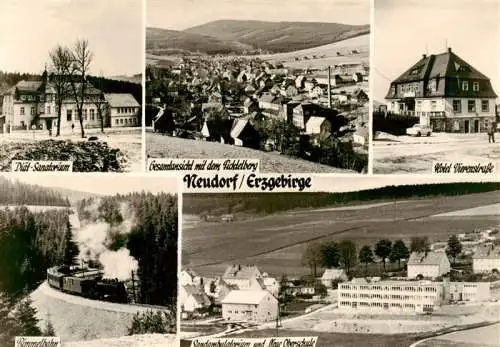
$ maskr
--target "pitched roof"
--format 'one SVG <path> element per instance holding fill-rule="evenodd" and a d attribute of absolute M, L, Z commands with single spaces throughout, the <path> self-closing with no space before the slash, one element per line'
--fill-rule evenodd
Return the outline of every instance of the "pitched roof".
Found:
<path fill-rule="evenodd" d="M 111 107 L 137 107 L 141 106 L 139 104 L 131 94 L 125 93 L 107 93 L 105 94 L 104 95 L 105 99 Z"/>
<path fill-rule="evenodd" d="M 246 119 L 237 119 L 233 124 L 233 126 L 231 130 L 230 135 L 233 138 L 238 138 L 241 134 L 248 123 L 248 120 Z"/>
<path fill-rule="evenodd" d="M 320 132 L 321 128 L 321 125 L 327 120 L 323 117 L 311 116 L 313 117 L 310 117 L 306 124 L 306 128 L 308 132 L 311 131 L 316 132 Z"/>
<path fill-rule="evenodd" d="M 222 304 L 253 304 L 255 305 L 260 303 L 266 296 L 271 294 L 265 290 L 233 290 L 227 294 L 225 298 L 221 300 Z"/>
<path fill-rule="evenodd" d="M 428 252 L 412 252 L 410 256 L 408 261 L 408 265 L 437 265 L 441 264 L 441 260 L 444 258 L 448 258 L 446 254 L 442 252 L 434 252 L 430 251 Z"/>
<path fill-rule="evenodd" d="M 342 269 L 326 269 L 323 274 L 321 278 L 326 280 L 329 279 L 336 279 L 345 276 L 345 271 Z"/>
<path fill-rule="evenodd" d="M 256 266 L 249 266 L 237 264 L 233 264 L 228 267 L 225 272 L 222 278 L 225 279 L 251 279 L 251 278 L 260 276 L 260 272 Z"/>
<path fill-rule="evenodd" d="M 446 52 L 439 54 L 423 55 L 422 58 L 392 82 L 391 85 L 409 82 L 428 81 L 432 79 L 444 79 L 449 86 L 444 87 L 444 82 L 442 88 L 438 88 L 438 94 L 434 93 L 433 96 L 453 96 L 460 88 L 453 86 L 458 83 L 452 84 L 452 81 L 458 81 L 461 79 L 482 80 L 483 84 L 478 91 L 473 91 L 471 87 L 464 96 L 473 97 L 495 97 L 497 96 L 493 90 L 488 77 L 481 73 L 471 65 L 458 56 L 449 48 Z M 385 98 L 398 97 L 391 94 L 391 89 Z"/>
<path fill-rule="evenodd" d="M 16 88 L 20 91 L 32 92 L 36 92 L 40 87 L 42 84 L 42 82 L 40 81 L 29 81 L 21 80 L 16 84 Z"/>

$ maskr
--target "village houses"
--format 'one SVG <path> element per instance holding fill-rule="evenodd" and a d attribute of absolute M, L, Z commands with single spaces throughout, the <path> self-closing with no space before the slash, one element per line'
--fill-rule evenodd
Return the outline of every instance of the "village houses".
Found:
<path fill-rule="evenodd" d="M 436 252 L 428 251 L 426 252 L 412 252 L 407 263 L 407 278 L 429 278 L 433 279 L 446 274 L 450 273 L 450 263 L 445 252 Z"/>
<path fill-rule="evenodd" d="M 472 263 L 473 273 L 483 273 L 500 272 L 500 247 L 488 244 L 481 246 L 477 247 L 472 257 L 473 265 Z"/>

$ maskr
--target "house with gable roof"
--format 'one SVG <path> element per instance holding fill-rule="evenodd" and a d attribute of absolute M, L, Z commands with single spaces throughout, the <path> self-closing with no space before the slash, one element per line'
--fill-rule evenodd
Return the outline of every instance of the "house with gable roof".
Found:
<path fill-rule="evenodd" d="M 415 278 L 420 277 L 433 279 L 437 277 L 441 276 L 450 272 L 450 263 L 447 256 L 445 252 L 437 252 L 430 251 L 426 252 L 412 252 L 409 258 L 407 265 L 407 278 Z"/>
<path fill-rule="evenodd" d="M 230 321 L 263 322 L 272 321 L 277 318 L 278 312 L 278 300 L 271 293 L 266 290 L 232 290 L 222 301 L 222 315 L 223 319 Z"/>
<path fill-rule="evenodd" d="M 497 96 L 488 77 L 483 74 L 448 48 L 446 52 L 438 54 L 425 55 L 391 83 L 386 96 L 387 110 L 392 113 L 419 117 L 421 124 L 428 125 L 435 131 L 470 133 L 484 132 L 495 119 L 495 100 Z"/>

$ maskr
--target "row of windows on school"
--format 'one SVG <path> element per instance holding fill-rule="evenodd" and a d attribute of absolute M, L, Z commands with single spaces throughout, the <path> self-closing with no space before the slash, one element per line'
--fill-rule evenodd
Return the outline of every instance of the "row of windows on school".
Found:
<path fill-rule="evenodd" d="M 120 114 L 132 114 L 136 112 L 136 108 L 130 107 L 121 107 L 117 108 L 117 113 Z M 87 120 L 87 114 L 90 113 L 90 120 L 94 120 L 95 114 L 95 109 L 83 109 L 83 114 L 84 120 Z M 67 120 L 70 121 L 72 120 L 72 110 L 67 110 Z M 51 114 L 52 110 L 51 106 L 47 106 L 46 109 L 46 114 Z M 30 115 L 34 115 L 36 114 L 35 109 L 35 107 L 31 107 L 30 110 Z M 25 107 L 20 107 L 20 113 L 21 115 L 25 115 Z"/>
<path fill-rule="evenodd" d="M 376 307 L 380 308 L 385 307 L 400 308 L 413 309 L 417 308 L 415 304 L 408 303 L 404 304 L 398 303 L 390 303 L 390 304 L 378 302 L 374 302 L 370 303 L 366 302 L 357 302 L 359 303 L 353 302 L 341 301 L 340 304 L 342 306 L 350 306 L 354 307 L 358 306 L 363 307 Z M 423 304 L 422 306 L 424 310 L 433 308 L 433 304 Z"/>
<path fill-rule="evenodd" d="M 435 295 L 401 295 L 395 294 L 391 295 L 385 294 L 386 295 L 371 293 L 362 293 L 358 294 L 354 293 L 340 293 L 340 298 L 351 298 L 358 299 L 356 298 L 373 299 L 381 299 L 404 300 L 416 300 L 431 299 L 435 299 Z"/>
<path fill-rule="evenodd" d="M 371 286 L 365 285 L 359 285 L 359 287 L 354 285 L 345 284 L 341 286 L 340 290 L 361 290 L 390 291 L 388 290 L 395 291 L 404 291 L 417 292 L 415 291 L 423 292 L 421 291 L 430 292 L 437 292 L 437 288 L 430 286 L 426 287 L 420 286 L 387 286 L 375 285 Z"/>

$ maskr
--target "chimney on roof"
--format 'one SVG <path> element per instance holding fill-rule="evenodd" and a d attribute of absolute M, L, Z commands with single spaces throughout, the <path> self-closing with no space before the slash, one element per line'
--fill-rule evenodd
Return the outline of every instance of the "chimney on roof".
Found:
<path fill-rule="evenodd" d="M 422 54 L 422 58 L 424 59 L 428 56 L 426 54 Z"/>
<path fill-rule="evenodd" d="M 451 54 L 452 50 L 451 47 L 448 47 L 448 52 L 450 52 Z"/>

